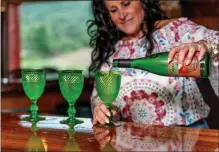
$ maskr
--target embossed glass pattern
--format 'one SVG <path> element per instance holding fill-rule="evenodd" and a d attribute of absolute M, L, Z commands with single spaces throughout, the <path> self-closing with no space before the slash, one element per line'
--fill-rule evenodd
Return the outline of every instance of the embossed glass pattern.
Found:
<path fill-rule="evenodd" d="M 104 126 L 117 126 L 115 122 L 112 119 L 112 115 L 111 108 L 112 104 L 116 99 L 118 95 L 120 89 L 121 79 L 121 73 L 117 71 L 99 71 L 95 73 L 95 77 L 96 87 L 98 94 L 100 98 L 109 109 L 111 114 L 110 121 L 109 123 Z"/>
<path fill-rule="evenodd" d="M 83 70 L 64 70 L 59 72 L 59 84 L 61 92 L 63 96 L 67 101 L 69 105 L 68 112 L 67 110 L 69 118 L 66 120 L 61 121 L 60 123 L 67 124 L 77 124 L 82 123 L 82 121 L 75 119 L 75 116 L 76 110 L 74 106 L 75 103 L 77 99 L 78 99 L 82 92 L 84 81 L 84 77 L 82 71 Z"/>
<path fill-rule="evenodd" d="M 37 113 L 38 110 L 37 101 L 40 97 L 43 94 L 46 82 L 46 74 L 45 70 L 41 69 L 23 69 L 21 72 L 22 79 L 22 83 L 24 91 L 27 96 L 31 101 L 32 103 L 30 108 L 31 114 L 31 116 L 23 118 L 23 120 L 34 122 L 36 121 L 36 122 L 40 120 L 44 120 L 44 118 L 43 117 L 39 117 Z"/>

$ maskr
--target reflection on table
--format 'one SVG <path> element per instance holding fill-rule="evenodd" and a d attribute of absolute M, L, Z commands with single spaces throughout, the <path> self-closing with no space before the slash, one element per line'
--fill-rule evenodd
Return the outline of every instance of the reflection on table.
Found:
<path fill-rule="evenodd" d="M 110 147 L 110 146 L 118 151 L 190 151 L 197 150 L 197 143 L 199 139 L 199 135 L 200 129 L 185 129 L 181 127 L 170 127 L 154 126 L 138 124 L 130 123 L 123 123 L 121 127 L 115 128 L 94 128 L 94 135 L 98 141 L 102 149 L 110 149 L 105 147 Z M 209 146 L 204 148 L 210 148 Z"/>
<path fill-rule="evenodd" d="M 132 123 L 128 123 L 122 122 L 122 126 L 114 128 L 115 127 L 107 128 L 97 128 L 92 126 L 91 119 L 83 118 L 77 118 L 84 121 L 85 123 L 74 126 L 68 126 L 64 124 L 60 124 L 59 121 L 67 117 L 53 116 L 46 116 L 46 121 L 41 121 L 36 124 L 32 124 L 29 122 L 21 121 L 22 117 L 25 117 L 26 115 L 15 114 L 11 113 L 2 113 L 1 122 L 2 120 L 2 131 L 1 129 L 2 140 L 1 151 L 50 151 L 54 152 L 73 151 L 87 151 L 91 152 L 108 151 L 196 151 L 218 151 L 218 130 L 204 129 L 194 129 L 179 127 L 168 127 L 154 126 Z"/>
<path fill-rule="evenodd" d="M 25 150 L 26 151 L 30 152 L 31 150 L 31 152 L 36 151 L 42 151 L 42 152 L 46 151 L 45 147 L 42 140 L 37 134 L 38 128 L 36 123 L 32 123 L 31 129 L 32 133 L 32 134 L 28 141 L 26 145 Z"/>

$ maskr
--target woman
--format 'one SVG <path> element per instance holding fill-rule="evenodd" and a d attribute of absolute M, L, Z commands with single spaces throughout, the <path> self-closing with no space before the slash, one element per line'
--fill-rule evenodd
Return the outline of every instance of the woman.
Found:
<path fill-rule="evenodd" d="M 137 0 L 133 1 L 129 0 L 109 1 L 97 0 L 93 0 L 92 7 L 93 8 L 94 20 L 89 23 L 88 32 L 91 37 L 91 45 L 94 49 L 92 53 L 92 63 L 89 70 L 93 72 L 98 70 L 107 71 L 111 69 L 111 63 L 113 59 L 121 58 L 126 59 L 138 58 L 161 52 L 170 51 L 169 56 L 169 62 L 173 59 L 174 55 L 179 51 L 178 60 L 178 69 L 182 68 L 183 63 L 190 64 L 194 55 L 198 55 L 198 59 L 201 60 L 206 52 L 209 51 L 213 59 L 218 60 L 218 39 L 219 33 L 213 30 L 209 30 L 202 26 L 200 26 L 185 18 L 180 18 L 173 21 L 158 30 L 155 29 L 155 25 L 159 25 L 158 21 L 166 18 L 164 14 L 159 7 L 159 3 L 155 0 Z M 118 114 L 123 121 L 132 121 L 138 123 L 164 125 L 166 126 L 177 125 L 193 127 L 200 127 L 204 128 L 208 127 L 205 118 L 208 116 L 210 109 L 203 99 L 200 93 L 194 78 L 172 77 L 167 77 L 159 76 L 145 71 L 128 68 L 126 69 L 119 69 L 122 73 L 122 81 L 119 95 L 114 104 L 117 110 L 112 114 Z M 110 113 L 98 96 L 95 86 L 91 98 L 91 102 L 93 113 L 93 124 L 99 123 L 104 124 L 109 122 L 108 116 L 110 116 Z M 212 66 L 211 81 L 216 93 L 218 93 L 217 87 L 218 71 L 218 67 Z"/>

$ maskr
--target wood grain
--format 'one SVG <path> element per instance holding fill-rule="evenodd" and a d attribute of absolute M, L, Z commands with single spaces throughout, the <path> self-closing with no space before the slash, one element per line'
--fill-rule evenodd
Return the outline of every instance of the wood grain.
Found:
<path fill-rule="evenodd" d="M 31 131 L 30 127 L 26 127 L 20 124 L 20 114 L 10 113 L 2 113 L 1 122 L 1 131 L 2 141 L 1 150 L 4 151 L 35 151 L 33 150 L 44 151 L 58 152 L 67 151 L 88 151 L 92 152 L 105 151 L 159 151 L 196 151 L 216 151 L 218 148 L 218 130 L 204 129 L 194 129 L 179 127 L 170 127 L 154 126 L 139 124 L 131 123 L 127 123 L 123 122 L 121 127 L 113 128 L 109 129 L 97 128 L 94 127 L 93 132 L 77 132 L 71 135 L 69 135 L 68 129 L 58 129 L 55 125 L 49 128 L 40 128 L 37 132 Z M 102 145 L 100 144 L 103 142 L 104 138 L 101 139 L 97 138 L 100 133 L 105 131 L 110 129 L 110 135 L 109 133 L 111 139 L 110 144 Z M 101 148 L 99 147 L 104 146 Z"/>

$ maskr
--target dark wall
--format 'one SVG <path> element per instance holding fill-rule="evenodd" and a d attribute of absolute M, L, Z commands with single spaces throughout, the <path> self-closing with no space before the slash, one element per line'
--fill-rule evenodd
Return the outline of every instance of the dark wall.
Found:
<path fill-rule="evenodd" d="M 217 0 L 181 0 L 180 3 L 180 4 L 182 8 L 182 12 L 183 16 L 191 17 L 195 17 L 214 16 L 218 16 L 219 12 L 218 10 L 219 6 L 219 1 Z"/>
<path fill-rule="evenodd" d="M 1 78 L 9 76 L 8 75 L 8 61 L 7 57 L 8 59 L 7 52 L 7 33 L 6 35 L 7 29 L 7 22 L 6 18 L 7 14 L 6 12 L 1 12 L 1 32 L 2 30 L 1 39 Z"/>

